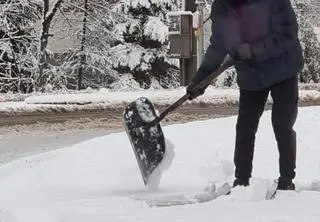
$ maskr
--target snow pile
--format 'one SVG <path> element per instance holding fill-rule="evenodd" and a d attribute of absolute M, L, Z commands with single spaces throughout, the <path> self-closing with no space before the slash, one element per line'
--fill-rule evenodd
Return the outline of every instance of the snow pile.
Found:
<path fill-rule="evenodd" d="M 22 220 L 20 220 L 16 217 L 10 212 L 9 211 L 0 209 L 0 221 L 3 222 L 19 222 Z"/>
<path fill-rule="evenodd" d="M 34 96 L 29 97 L 25 99 L 25 104 L 77 104 L 100 103 L 104 103 L 110 106 L 117 106 L 132 102 L 138 98 L 142 97 L 146 97 L 150 99 L 154 104 L 161 105 L 170 105 L 173 103 L 185 94 L 185 88 L 181 88 L 173 90 L 144 90 L 129 92 L 117 92 L 95 93 L 90 93 L 78 95 L 79 94 L 73 94 Z M 206 103 L 210 104 L 233 103 L 237 103 L 239 94 L 238 90 L 226 89 L 215 89 L 211 87 L 207 89 L 206 94 L 192 101 L 188 101 L 185 103 Z"/>
<path fill-rule="evenodd" d="M 25 98 L 31 96 L 28 94 L 24 94 L 16 93 L 18 94 L 8 93 L 0 93 L 0 102 L 7 102 L 11 101 L 9 102 L 18 101 L 23 101 Z"/>
<path fill-rule="evenodd" d="M 148 21 L 145 26 L 145 35 L 149 36 L 152 40 L 157 40 L 163 44 L 168 40 L 169 30 L 168 26 L 166 25 L 161 21 L 159 17 L 154 17 L 150 16 Z"/>
<path fill-rule="evenodd" d="M 302 90 L 315 90 L 320 91 L 320 84 L 318 83 L 300 83 L 299 85 L 299 89 Z"/>
<path fill-rule="evenodd" d="M 155 169 L 149 177 L 148 183 L 148 187 L 152 190 L 158 190 L 160 186 L 160 182 L 163 174 L 169 169 L 173 161 L 175 156 L 174 149 L 174 144 L 168 139 L 167 138 L 165 142 L 166 144 L 166 151 L 162 161 L 159 166 Z"/>
<path fill-rule="evenodd" d="M 28 96 L 24 102 L 4 102 L 0 103 L 0 112 L 7 113 L 36 112 L 61 112 L 68 111 L 93 110 L 111 108 L 118 108 L 123 109 L 125 105 L 130 103 L 141 97 L 146 97 L 151 100 L 154 105 L 159 106 L 167 106 L 171 105 L 179 99 L 185 94 L 185 87 L 181 87 L 173 90 L 150 90 L 122 91 L 112 92 L 107 90 L 93 91 L 86 90 L 86 93 L 71 93 Z M 209 87 L 205 94 L 192 101 L 186 101 L 185 104 L 227 105 L 234 105 L 238 104 L 239 97 L 239 93 L 238 89 L 218 89 L 213 87 Z M 299 95 L 299 102 L 309 102 L 319 104 L 320 100 L 320 92 L 316 90 L 300 90 Z M 268 103 L 273 103 L 271 98 L 269 95 Z"/>
<path fill-rule="evenodd" d="M 119 77 L 119 81 L 118 81 L 114 83 L 109 87 L 112 89 L 116 89 L 118 91 L 136 91 L 141 90 L 139 83 L 135 81 L 134 76 L 133 78 L 132 74 L 124 74 L 126 75 L 122 75 Z"/>
<path fill-rule="evenodd" d="M 189 222 L 199 221 L 206 222 L 217 221 L 232 222 L 237 221 L 258 222 L 309 222 L 320 221 L 319 209 L 320 195 L 320 171 L 320 154 L 319 149 L 320 139 L 318 135 L 320 128 L 320 108 L 314 107 L 300 108 L 296 128 L 298 135 L 297 164 L 297 176 L 295 182 L 299 192 L 280 192 L 274 200 L 269 201 L 263 200 L 267 189 L 278 176 L 278 154 L 272 129 L 270 112 L 265 112 L 262 117 L 257 135 L 252 185 L 246 188 L 237 188 L 231 194 L 206 203 L 179 207 L 151 208 L 143 200 L 149 200 L 156 197 L 190 195 L 201 192 L 214 181 L 219 182 L 232 182 L 234 169 L 232 165 L 236 117 L 224 118 L 199 122 L 163 127 L 164 134 L 174 145 L 175 154 L 170 166 L 161 176 L 157 191 L 145 187 L 135 158 L 132 152 L 128 138 L 124 132 L 96 138 L 71 147 L 21 159 L 0 167 L 0 209 L 7 209 L 8 214 L 0 214 L 1 219 L 7 215 L 4 221 L 15 222 L 14 218 L 18 218 L 25 222 L 62 221 L 72 222 L 103 221 L 125 222 L 129 221 L 154 222 L 161 222 L 165 221 L 176 222 L 180 221 Z"/>
<path fill-rule="evenodd" d="M 237 201 L 246 202 L 250 202 L 261 201 L 266 200 L 267 195 L 268 197 L 268 192 L 273 190 L 272 187 L 272 181 L 265 179 L 255 179 L 255 178 L 251 180 L 250 185 L 249 187 L 243 187 L 239 186 L 232 190 L 233 195 L 222 197 L 223 199 L 234 202 Z"/>
<path fill-rule="evenodd" d="M 320 99 L 320 91 L 312 90 L 300 90 L 299 93 L 299 100 L 304 102 L 309 101 L 319 101 Z"/>
<path fill-rule="evenodd" d="M 129 92 L 116 92 L 77 94 L 69 94 L 36 96 L 32 96 L 25 99 L 26 104 L 77 104 L 100 103 L 104 103 L 115 106 L 120 105 L 131 102 L 141 97 L 146 97 L 150 99 L 154 104 L 161 105 L 170 105 L 172 104 L 185 94 L 185 88 L 181 87 L 181 88 L 173 90 L 144 90 Z M 237 104 L 239 97 L 239 93 L 238 89 L 217 89 L 213 87 L 209 87 L 205 94 L 192 101 L 185 101 L 189 104 L 194 103 L 217 104 Z M 320 100 L 320 92 L 315 90 L 300 90 L 299 95 L 300 101 L 316 101 Z M 268 102 L 272 102 L 270 95 Z"/>

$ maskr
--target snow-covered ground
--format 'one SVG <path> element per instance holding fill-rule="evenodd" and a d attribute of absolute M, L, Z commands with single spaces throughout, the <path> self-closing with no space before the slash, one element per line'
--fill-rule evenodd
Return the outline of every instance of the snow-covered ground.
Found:
<path fill-rule="evenodd" d="M 208 203 L 164 208 L 151 208 L 143 201 L 136 199 L 146 199 L 164 195 L 179 194 L 191 194 L 203 191 L 207 186 L 215 182 L 232 181 L 233 177 L 233 156 L 234 132 L 236 117 L 224 118 L 163 127 L 164 134 L 174 150 L 174 158 L 170 167 L 162 176 L 158 190 L 152 190 L 144 187 L 136 161 L 126 134 L 122 132 L 95 138 L 70 147 L 20 159 L 0 167 L 0 217 L 0 221 L 5 222 L 43 222 L 72 221 L 77 222 L 92 221 L 96 222 L 103 221 L 123 222 L 138 221 L 146 222 L 181 221 L 185 222 L 206 221 L 232 222 L 236 221 L 255 222 L 315 222 L 320 221 L 319 205 L 320 201 L 320 183 L 316 183 L 320 177 L 320 154 L 319 149 L 320 139 L 318 135 L 320 128 L 320 108 L 316 107 L 300 108 L 296 129 L 298 133 L 297 174 L 295 182 L 300 192 L 280 192 L 275 200 L 263 200 L 269 186 L 278 175 L 278 157 L 270 120 L 270 111 L 263 114 L 257 137 L 252 185 L 244 189 L 236 189 L 228 196 L 221 197 Z"/>
<path fill-rule="evenodd" d="M 124 91 L 120 91 L 113 92 L 105 90 L 101 90 L 100 92 L 82 93 L 63 94 L 41 95 L 27 97 L 23 102 L 0 102 L 0 112 L 12 113 L 21 112 L 34 112 L 39 111 L 43 112 L 54 111 L 69 111 L 89 109 L 98 109 L 122 107 L 140 97 L 148 97 L 155 105 L 171 105 L 177 100 L 185 94 L 185 87 L 172 90 L 154 90 L 134 91 L 128 92 Z M 186 104 L 197 104 L 201 103 L 210 104 L 237 104 L 239 93 L 237 89 L 218 89 L 213 87 L 209 87 L 204 95 L 192 101 L 187 101 Z M 300 101 L 319 102 L 320 100 L 320 91 L 314 90 L 300 90 L 300 95 L 299 97 Z M 269 102 L 272 100 L 269 96 Z"/>

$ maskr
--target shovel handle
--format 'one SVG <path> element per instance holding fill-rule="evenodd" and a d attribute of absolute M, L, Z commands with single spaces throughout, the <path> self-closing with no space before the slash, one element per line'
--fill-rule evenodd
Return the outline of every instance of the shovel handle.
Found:
<path fill-rule="evenodd" d="M 228 58 L 217 70 L 208 76 L 197 85 L 196 88 L 203 88 L 207 86 L 212 80 L 216 78 L 226 70 L 234 64 L 233 60 L 232 60 Z M 173 104 L 166 109 L 160 114 L 158 118 L 155 119 L 147 125 L 154 125 L 158 123 L 164 119 L 168 114 L 176 109 L 189 99 L 190 95 L 188 94 L 186 94 L 178 100 Z"/>
<path fill-rule="evenodd" d="M 205 87 L 210 84 L 211 81 L 216 78 L 224 72 L 225 70 L 234 65 L 234 61 L 232 59 L 228 58 L 216 71 L 212 73 L 203 80 L 196 86 L 195 87 L 200 89 Z"/>

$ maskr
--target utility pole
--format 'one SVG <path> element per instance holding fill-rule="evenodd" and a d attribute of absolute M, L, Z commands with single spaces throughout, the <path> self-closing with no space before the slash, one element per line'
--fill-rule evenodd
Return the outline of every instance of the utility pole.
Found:
<path fill-rule="evenodd" d="M 190 59 L 180 59 L 181 73 L 181 79 L 180 83 L 182 86 L 186 86 L 190 81 L 191 79 L 195 74 L 197 70 L 197 38 L 194 32 L 193 31 L 192 38 L 192 55 Z M 181 5 L 185 8 L 182 8 L 183 11 L 190 11 L 193 13 L 195 13 L 197 9 L 197 5 L 195 4 L 195 0 L 183 0 L 183 4 Z"/>

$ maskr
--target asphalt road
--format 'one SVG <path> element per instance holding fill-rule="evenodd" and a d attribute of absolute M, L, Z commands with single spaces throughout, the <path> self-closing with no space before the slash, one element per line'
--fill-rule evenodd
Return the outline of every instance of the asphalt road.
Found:
<path fill-rule="evenodd" d="M 86 140 L 93 138 L 123 131 L 122 118 L 123 109 L 116 109 L 89 111 L 83 111 L 59 113 L 39 113 L 12 115 L 0 115 L 0 165 L 11 161 L 17 158 L 40 153 L 71 146 Z M 185 105 L 170 114 L 162 121 L 162 125 L 166 125 L 171 124 L 225 117 L 237 114 L 238 109 L 237 105 L 200 105 L 195 106 Z M 312 103 L 299 104 L 301 106 L 320 105 Z M 156 107 L 160 112 L 166 107 Z M 266 105 L 266 110 L 270 109 L 270 105 Z"/>

